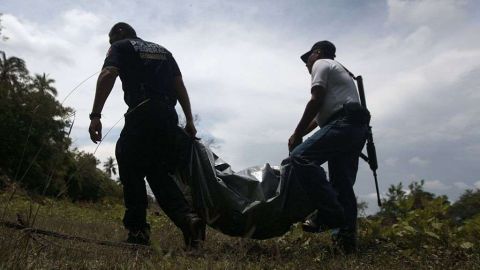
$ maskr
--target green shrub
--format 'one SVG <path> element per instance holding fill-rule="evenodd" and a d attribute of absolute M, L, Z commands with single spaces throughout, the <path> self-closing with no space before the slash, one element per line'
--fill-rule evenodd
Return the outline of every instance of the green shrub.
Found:
<path fill-rule="evenodd" d="M 378 214 L 367 218 L 359 219 L 359 233 L 364 245 L 371 246 L 383 243 L 383 247 L 390 247 L 396 250 L 404 251 L 407 255 L 414 251 L 424 250 L 429 251 L 461 250 L 479 249 L 480 231 L 480 214 L 471 217 L 472 213 L 478 212 L 478 208 L 467 212 L 465 207 L 475 205 L 478 192 L 466 191 L 459 201 L 451 206 L 446 196 L 437 196 L 423 190 L 423 181 L 419 182 L 414 182 L 409 186 L 409 190 L 403 190 L 401 184 L 391 186 L 382 206 Z M 452 213 L 461 213 L 464 222 L 461 227 L 452 217 Z"/>
<path fill-rule="evenodd" d="M 480 190 L 478 189 L 474 191 L 472 190 L 468 190 L 460 197 L 458 201 L 453 204 L 450 208 L 448 212 L 449 216 L 457 223 L 463 223 L 464 221 L 480 214 Z"/>

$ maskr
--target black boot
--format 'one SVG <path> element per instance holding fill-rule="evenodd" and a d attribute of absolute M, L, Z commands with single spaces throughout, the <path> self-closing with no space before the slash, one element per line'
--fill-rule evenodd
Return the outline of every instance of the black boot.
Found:
<path fill-rule="evenodd" d="M 205 224 L 201 218 L 195 215 L 193 215 L 188 218 L 188 223 L 187 227 L 182 230 L 183 233 L 186 250 L 198 249 L 202 244 L 205 239 L 205 229 L 206 225 Z"/>
<path fill-rule="evenodd" d="M 340 229 L 337 233 L 332 235 L 332 240 L 335 246 L 339 249 L 346 255 L 352 254 L 356 254 L 358 250 L 358 244 L 357 235 L 355 231 L 348 231 Z"/>
<path fill-rule="evenodd" d="M 127 243 L 141 245 L 150 245 L 150 227 L 146 227 L 148 228 L 140 229 L 133 229 L 129 231 L 128 237 L 126 241 Z"/>

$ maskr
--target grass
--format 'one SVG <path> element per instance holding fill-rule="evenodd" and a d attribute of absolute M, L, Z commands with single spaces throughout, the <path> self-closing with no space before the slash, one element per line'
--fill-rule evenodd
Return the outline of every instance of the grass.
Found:
<path fill-rule="evenodd" d="M 344 256 L 335 251 L 328 234 L 310 234 L 302 232 L 298 225 L 294 226 L 291 231 L 282 237 L 261 241 L 228 237 L 211 229 L 207 230 L 207 241 L 201 251 L 194 253 L 183 252 L 182 239 L 179 231 L 155 205 L 149 208 L 149 221 L 152 226 L 153 249 L 132 250 L 67 240 L 32 234 L 17 230 L 0 227 L 0 269 L 403 269 L 478 269 L 480 265 L 480 255 L 472 251 L 452 250 L 440 248 L 424 250 L 420 247 L 412 251 L 406 252 L 387 242 L 366 240 L 360 239 L 361 250 L 358 255 Z M 57 200 L 41 197 L 32 198 L 19 191 L 10 199 L 11 191 L 1 191 L 0 196 L 0 214 L 6 208 L 5 219 L 16 222 L 18 215 L 28 223 L 28 216 L 33 216 L 37 208 L 40 207 L 33 227 L 99 240 L 120 241 L 126 238 L 127 233 L 122 226 L 123 207 L 120 201 L 106 200 L 99 203 L 73 203 L 67 200 Z"/>

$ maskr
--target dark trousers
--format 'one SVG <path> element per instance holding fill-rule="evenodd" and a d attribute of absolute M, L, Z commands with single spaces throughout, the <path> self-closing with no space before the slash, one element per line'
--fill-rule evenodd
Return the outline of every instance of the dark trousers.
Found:
<path fill-rule="evenodd" d="M 169 218 L 182 230 L 187 229 L 189 217 L 193 212 L 178 186 L 169 174 L 171 167 L 171 161 L 175 155 L 173 145 L 178 119 L 174 108 L 150 101 L 126 115 L 125 124 L 116 147 L 116 155 L 119 168 L 120 179 L 123 185 L 124 201 L 126 209 L 123 221 L 125 227 L 131 231 L 142 230 L 149 227 L 146 218 L 146 209 L 148 204 L 145 180 L 145 176 L 159 205 Z"/>
<path fill-rule="evenodd" d="M 357 208 L 356 198 L 353 187 L 355 182 L 358 166 L 359 155 L 365 143 L 369 124 L 364 121 L 360 121 L 356 118 L 352 119 L 351 115 L 344 114 L 327 124 L 292 151 L 291 155 L 300 157 L 320 165 L 328 161 L 329 177 L 330 182 L 337 194 L 330 196 L 338 198 L 338 202 L 343 206 L 344 214 L 346 225 L 342 230 L 348 232 L 356 232 Z"/>

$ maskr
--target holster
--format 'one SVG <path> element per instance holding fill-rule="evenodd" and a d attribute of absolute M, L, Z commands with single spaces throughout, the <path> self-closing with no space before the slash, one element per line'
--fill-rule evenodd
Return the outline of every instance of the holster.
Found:
<path fill-rule="evenodd" d="M 358 103 L 346 103 L 343 105 L 342 112 L 343 110 L 343 115 L 349 123 L 361 125 L 368 125 L 370 121 L 371 117 L 370 112 L 365 108 Z"/>

